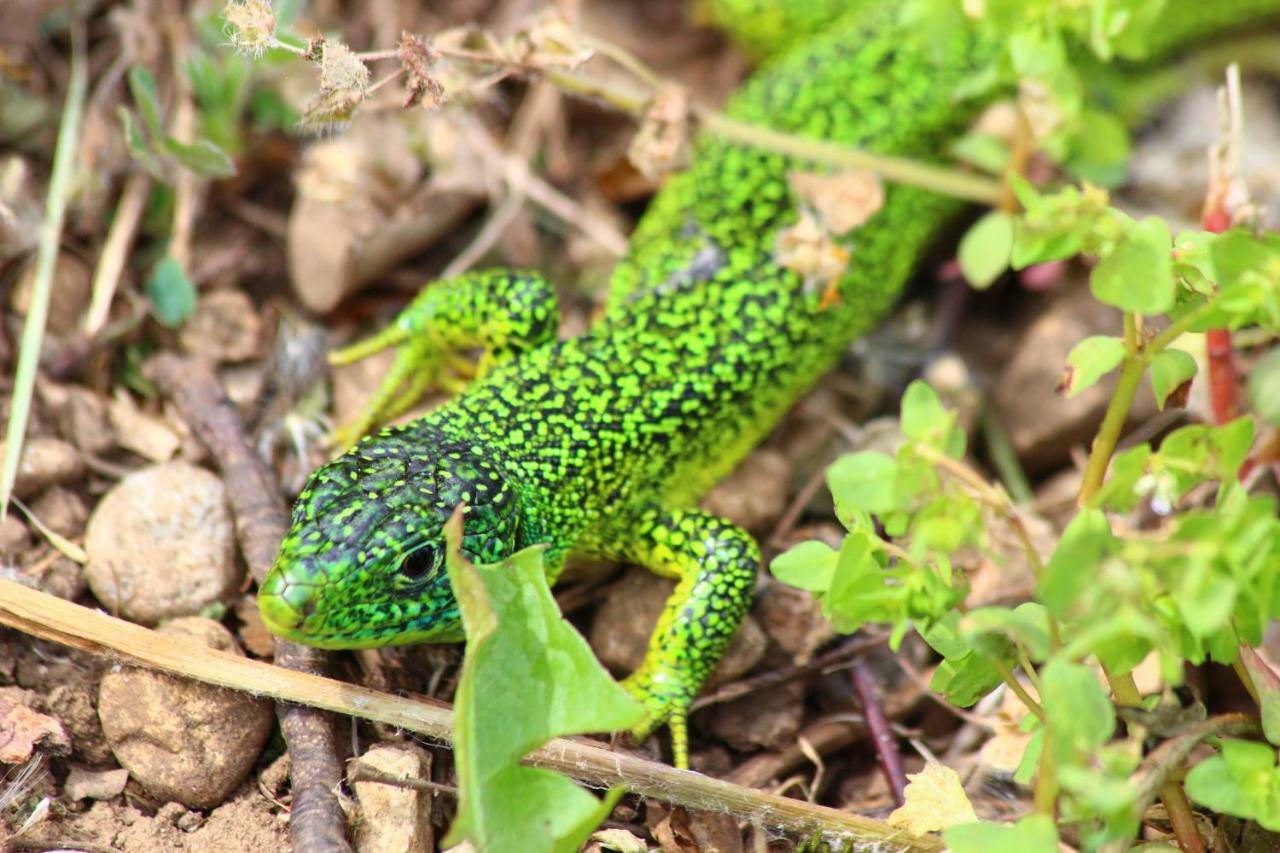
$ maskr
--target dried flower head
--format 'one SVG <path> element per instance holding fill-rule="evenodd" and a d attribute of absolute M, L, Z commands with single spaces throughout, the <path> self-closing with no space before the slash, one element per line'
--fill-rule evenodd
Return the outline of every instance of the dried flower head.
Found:
<path fill-rule="evenodd" d="M 318 131 L 339 129 L 349 123 L 355 111 L 368 95 L 371 74 L 362 60 L 343 42 L 327 39 L 310 42 L 307 50 L 308 58 L 320 66 L 320 90 L 304 107 L 301 125 Z"/>
<path fill-rule="evenodd" d="M 319 47 L 320 83 L 322 91 L 349 91 L 363 97 L 370 83 L 370 73 L 368 68 L 344 42 L 324 38 Z"/>
<path fill-rule="evenodd" d="M 240 53 L 256 57 L 261 56 L 265 49 L 273 44 L 275 37 L 276 20 L 269 0 L 230 0 L 223 9 L 222 16 L 226 24 L 226 32 L 234 49 Z"/>
<path fill-rule="evenodd" d="M 444 87 L 430 71 L 441 55 L 423 37 L 404 31 L 398 47 L 400 59 L 407 76 L 406 86 L 408 92 L 405 104 L 406 108 L 423 103 L 428 109 L 438 105 L 443 97 Z"/>
<path fill-rule="evenodd" d="M 554 10 L 548 10 L 533 18 L 529 24 L 511 36 L 503 45 L 502 54 L 510 61 L 546 68 L 575 69 L 592 56 L 592 50 L 582 46 L 573 27 Z"/>

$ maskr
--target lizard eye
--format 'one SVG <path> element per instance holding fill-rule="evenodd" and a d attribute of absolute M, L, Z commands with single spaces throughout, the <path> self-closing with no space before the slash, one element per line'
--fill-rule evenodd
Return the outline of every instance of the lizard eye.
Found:
<path fill-rule="evenodd" d="M 401 575 L 412 580 L 417 580 L 426 576 L 436 567 L 437 559 L 436 549 L 430 545 L 422 545 L 406 555 L 400 563 L 398 570 Z"/>

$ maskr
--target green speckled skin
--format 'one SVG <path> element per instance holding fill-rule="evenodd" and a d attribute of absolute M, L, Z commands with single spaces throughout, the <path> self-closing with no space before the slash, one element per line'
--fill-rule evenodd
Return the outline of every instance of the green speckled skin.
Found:
<path fill-rule="evenodd" d="M 481 272 L 429 289 L 376 344 L 404 343 L 399 363 L 375 406 L 381 416 L 400 405 L 395 395 L 420 390 L 425 373 L 438 377 L 444 351 L 482 343 L 494 353 L 465 393 L 408 426 L 381 431 L 315 472 L 295 506 L 292 528 L 260 596 L 263 618 L 277 635 L 334 649 L 460 638 L 459 616 L 442 563 L 442 525 L 459 502 L 468 505 L 463 547 L 476 560 L 494 562 L 528 545 L 543 544 L 552 581 L 570 553 L 633 561 L 678 581 L 641 669 L 625 682 L 650 713 L 642 732 L 664 722 L 671 726 L 676 764 L 687 763 L 685 720 L 688 708 L 750 605 L 760 557 L 752 537 L 728 522 L 693 508 L 706 489 L 733 466 L 834 362 L 849 342 L 887 311 L 925 244 L 958 203 L 904 186 L 887 186 L 882 210 L 840 241 L 851 257 L 834 301 L 774 259 L 779 232 L 796 221 L 801 203 L 788 188 L 787 172 L 811 167 L 765 152 L 704 138 L 689 170 L 670 179 L 637 229 L 630 251 L 614 273 L 609 310 L 577 339 L 553 341 L 553 290 L 534 273 Z M 892 4 L 871 4 L 770 60 L 729 102 L 730 116 L 810 136 L 929 161 L 972 120 L 977 105 L 953 102 L 957 86 L 989 59 L 994 46 L 959 35 L 949 45 L 926 44 L 899 29 Z"/>

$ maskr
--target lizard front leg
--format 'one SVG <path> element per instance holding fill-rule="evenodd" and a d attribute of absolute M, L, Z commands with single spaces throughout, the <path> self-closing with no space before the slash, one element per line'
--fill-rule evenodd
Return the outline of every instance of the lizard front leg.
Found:
<path fill-rule="evenodd" d="M 347 448 L 373 427 L 407 411 L 428 388 L 436 384 L 453 391 L 446 368 L 462 363 L 461 352 L 478 348 L 484 351 L 474 373 L 481 376 L 499 362 L 554 340 L 559 322 L 554 288 L 537 272 L 496 269 L 474 272 L 428 285 L 381 333 L 332 353 L 330 360 L 334 365 L 349 364 L 393 346 L 399 347 L 398 356 L 361 416 L 335 433 L 334 445 Z"/>
<path fill-rule="evenodd" d="M 632 734 L 641 739 L 665 722 L 671 731 L 674 765 L 688 767 L 687 717 L 691 703 L 723 654 L 753 600 L 760 560 L 758 546 L 749 534 L 724 519 L 696 509 L 668 511 L 656 508 L 643 512 L 628 524 L 628 543 L 620 555 L 677 582 L 652 635 L 646 656 L 640 668 L 623 681 L 623 686 L 643 704 L 648 715 Z"/>

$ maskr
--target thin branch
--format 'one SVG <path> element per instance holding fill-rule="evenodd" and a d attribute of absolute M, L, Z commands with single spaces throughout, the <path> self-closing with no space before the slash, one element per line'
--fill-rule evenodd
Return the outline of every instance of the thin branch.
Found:
<path fill-rule="evenodd" d="M 128 178 L 120 197 L 92 279 L 90 304 L 83 323 L 84 333 L 92 338 L 104 327 L 109 317 L 111 304 L 120 280 L 151 189 L 151 178 L 145 171 L 137 171 Z"/>
<path fill-rule="evenodd" d="M 312 674 L 288 670 L 213 649 L 196 648 L 155 632 L 0 578 L 0 624 L 53 642 L 207 683 L 380 722 L 448 743 L 453 738 L 451 711 L 443 705 L 391 695 Z M 805 837 L 817 833 L 830 842 L 886 843 L 904 851 L 941 851 L 940 838 L 910 835 L 878 820 L 753 789 L 617 752 L 583 739 L 556 738 L 527 756 L 529 764 L 563 772 L 597 788 L 624 784 L 631 792 L 689 808 L 727 812 L 739 821 L 756 822 Z"/>

